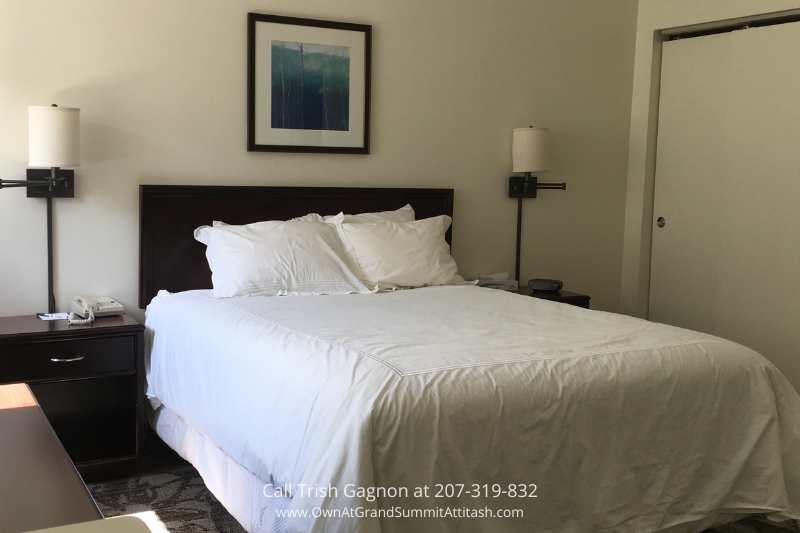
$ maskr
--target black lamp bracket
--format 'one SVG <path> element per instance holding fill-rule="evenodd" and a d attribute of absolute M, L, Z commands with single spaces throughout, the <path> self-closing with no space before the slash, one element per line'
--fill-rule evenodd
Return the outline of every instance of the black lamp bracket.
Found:
<path fill-rule="evenodd" d="M 522 225 L 521 221 L 522 213 L 522 198 L 536 198 L 538 189 L 553 189 L 566 190 L 566 183 L 539 183 L 536 177 L 532 176 L 530 172 L 525 172 L 524 176 L 511 176 L 509 179 L 509 198 L 518 198 L 517 225 L 516 248 L 516 264 L 515 279 L 520 280 L 521 242 L 521 235 Z"/>
<path fill-rule="evenodd" d="M 537 190 L 544 189 L 551 189 L 566 190 L 566 183 L 539 183 L 537 177 L 528 172 L 523 176 L 511 176 L 509 179 L 509 192 L 508 194 L 510 198 L 537 198 Z"/>
<path fill-rule="evenodd" d="M 27 198 L 46 198 L 47 216 L 47 246 L 48 268 L 48 313 L 55 313 L 54 283 L 53 268 L 53 221 L 52 198 L 74 198 L 74 170 L 63 170 L 57 167 L 47 169 L 27 169 L 26 180 L 6 180 L 0 179 L 0 189 L 6 188 L 27 187 Z"/>
<path fill-rule="evenodd" d="M 52 169 L 27 169 L 26 180 L 8 180 L 0 179 L 0 189 L 8 188 L 23 187 L 27 187 L 27 197 L 32 198 L 74 198 L 74 171 L 70 170 L 58 169 L 54 179 Z"/>

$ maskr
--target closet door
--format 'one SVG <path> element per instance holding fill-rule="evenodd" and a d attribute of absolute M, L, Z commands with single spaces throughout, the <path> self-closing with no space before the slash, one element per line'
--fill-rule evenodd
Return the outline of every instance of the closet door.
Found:
<path fill-rule="evenodd" d="M 731 63 L 731 32 L 704 37 L 665 42 L 663 46 L 661 88 L 656 165 L 649 316 L 651 320 L 711 333 L 714 329 L 721 222 L 719 216 L 722 200 L 719 192 L 724 190 L 725 138 L 727 103 Z M 658 225 L 658 218 L 663 218 L 663 228 Z"/>
<path fill-rule="evenodd" d="M 800 184 L 800 23 L 790 23 L 664 43 L 653 231 L 650 319 L 719 335 L 751 347 L 775 363 L 800 391 Z M 664 227 L 657 226 L 658 217 L 665 217 Z"/>

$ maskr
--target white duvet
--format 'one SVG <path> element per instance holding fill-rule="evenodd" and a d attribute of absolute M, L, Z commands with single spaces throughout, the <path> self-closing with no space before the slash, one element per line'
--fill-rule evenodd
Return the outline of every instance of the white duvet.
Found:
<path fill-rule="evenodd" d="M 155 407 L 162 403 L 253 474 L 292 495 L 288 532 L 625 532 L 648 533 L 726 513 L 765 512 L 800 517 L 800 399 L 782 375 L 762 357 L 745 347 L 711 336 L 636 319 L 464 285 L 365 295 L 213 299 L 207 290 L 157 296 L 146 311 L 150 351 L 147 393 Z M 409 491 L 409 497 L 368 498 L 358 492 L 374 487 Z M 488 512 L 522 510 L 524 518 L 450 518 Z M 429 518 L 389 518 L 390 514 L 420 513 L 427 508 Z M 460 498 L 434 497 L 458 489 L 464 485 Z M 536 484 L 536 497 L 519 497 L 522 484 L 529 493 Z M 428 486 L 428 497 L 413 498 L 414 490 Z"/>

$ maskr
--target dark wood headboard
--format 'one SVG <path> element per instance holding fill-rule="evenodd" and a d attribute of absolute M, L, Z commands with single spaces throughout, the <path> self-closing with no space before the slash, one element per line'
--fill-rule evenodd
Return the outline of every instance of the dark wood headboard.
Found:
<path fill-rule="evenodd" d="M 245 224 L 265 220 L 285 220 L 311 213 L 330 215 L 342 212 L 353 214 L 367 212 L 393 210 L 410 203 L 419 219 L 445 214 L 453 217 L 454 189 L 307 187 L 140 185 L 140 252 L 139 307 L 144 309 L 159 290 L 163 289 L 173 292 L 196 289 L 211 288 L 211 274 L 205 256 L 205 246 L 193 239 L 194 228 L 219 220 L 232 224 Z M 446 236 L 448 243 L 452 242 L 452 226 Z"/>

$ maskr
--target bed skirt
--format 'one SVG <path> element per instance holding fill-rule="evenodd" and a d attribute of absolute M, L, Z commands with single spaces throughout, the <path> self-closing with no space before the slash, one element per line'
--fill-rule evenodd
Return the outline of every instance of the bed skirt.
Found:
<path fill-rule="evenodd" d="M 285 531 L 285 517 L 278 517 L 278 512 L 289 508 L 291 498 L 283 496 L 276 496 L 273 487 L 243 467 L 210 441 L 206 436 L 188 424 L 180 417 L 162 405 L 155 412 L 148 408 L 150 424 L 162 440 L 197 469 L 209 491 L 216 497 L 233 517 L 250 533 L 281 533 Z"/>
<path fill-rule="evenodd" d="M 285 533 L 285 517 L 278 517 L 277 511 L 288 509 L 292 498 L 274 495 L 274 489 L 242 466 L 214 444 L 203 434 L 188 424 L 180 417 L 162 405 L 155 412 L 148 408 L 150 424 L 163 441 L 197 469 L 207 487 L 237 521 L 250 533 Z M 709 516 L 695 522 L 680 524 L 663 530 L 657 533 L 701 533 L 707 529 L 743 518 L 751 513 L 723 513 Z"/>

